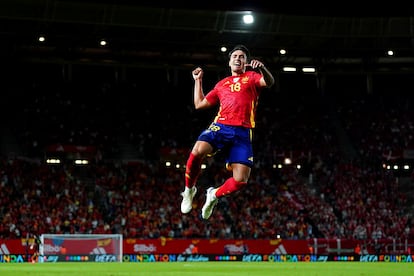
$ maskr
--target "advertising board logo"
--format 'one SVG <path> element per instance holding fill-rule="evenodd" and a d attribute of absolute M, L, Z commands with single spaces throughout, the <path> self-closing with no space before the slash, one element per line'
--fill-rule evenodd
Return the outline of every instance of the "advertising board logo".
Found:
<path fill-rule="evenodd" d="M 156 252 L 157 248 L 152 244 L 147 245 L 145 244 L 135 244 L 134 247 L 134 252 L 138 252 L 142 254 L 151 253 Z"/>
<path fill-rule="evenodd" d="M 2 243 L 0 247 L 0 255 L 9 255 L 10 253 L 9 249 L 7 248 L 6 244 Z"/>

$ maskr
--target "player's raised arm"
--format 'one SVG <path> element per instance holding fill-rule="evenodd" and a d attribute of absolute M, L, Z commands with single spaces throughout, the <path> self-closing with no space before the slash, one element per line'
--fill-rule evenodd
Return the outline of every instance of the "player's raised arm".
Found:
<path fill-rule="evenodd" d="M 209 102 L 205 99 L 205 96 L 203 90 L 202 84 L 203 70 L 199 67 L 198 67 L 192 71 L 192 75 L 195 82 L 194 83 L 194 105 L 196 109 L 200 109 L 209 107 L 210 106 Z"/>
<path fill-rule="evenodd" d="M 265 66 L 261 61 L 253 59 L 254 60 L 251 60 L 249 64 L 246 64 L 246 66 L 250 66 L 251 68 L 256 69 L 256 68 L 259 70 L 263 77 L 263 82 L 261 82 L 262 86 L 270 87 L 274 85 L 275 81 L 275 80 L 272 74 Z"/>
<path fill-rule="evenodd" d="M 275 82 L 275 80 L 271 72 L 263 65 L 262 67 L 259 67 L 259 71 L 260 71 L 263 77 L 264 83 L 265 81 L 265 86 L 268 87 L 268 88 L 273 86 Z"/>

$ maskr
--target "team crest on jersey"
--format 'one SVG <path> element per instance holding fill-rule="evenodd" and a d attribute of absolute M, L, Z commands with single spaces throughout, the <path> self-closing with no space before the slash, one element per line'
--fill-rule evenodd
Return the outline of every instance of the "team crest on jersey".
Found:
<path fill-rule="evenodd" d="M 245 76 L 247 77 L 243 77 L 242 79 L 242 83 L 247 83 L 249 79 L 249 77 Z"/>

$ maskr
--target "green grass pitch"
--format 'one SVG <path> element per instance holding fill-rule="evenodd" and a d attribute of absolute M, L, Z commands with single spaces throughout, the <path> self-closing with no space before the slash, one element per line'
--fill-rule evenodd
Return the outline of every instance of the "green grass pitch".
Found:
<path fill-rule="evenodd" d="M 37 275 L 82 276 L 97 275 L 113 276 L 140 275 L 159 276 L 163 275 L 168 276 L 223 276 L 232 275 L 243 276 L 247 275 L 262 276 L 299 276 L 303 275 L 310 276 L 325 276 L 329 275 L 340 276 L 350 275 L 367 276 L 388 276 L 386 275 L 410 276 L 414 275 L 414 263 L 372 263 L 350 262 L 336 262 L 314 263 L 303 262 L 289 263 L 249 262 L 176 262 L 172 263 L 39 263 L 35 264 L 27 263 L 0 263 L 0 275 L 5 276 L 28 275 L 33 276 Z"/>

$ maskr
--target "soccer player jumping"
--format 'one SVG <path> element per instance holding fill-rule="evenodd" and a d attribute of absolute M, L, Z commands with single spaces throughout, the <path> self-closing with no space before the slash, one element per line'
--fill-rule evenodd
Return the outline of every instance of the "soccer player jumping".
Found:
<path fill-rule="evenodd" d="M 210 126 L 199 135 L 187 160 L 185 175 L 185 189 L 182 193 L 181 213 L 189 213 L 192 209 L 192 201 L 197 191 L 196 182 L 201 172 L 201 165 L 204 158 L 218 151 L 223 150 L 227 153 L 226 162 L 228 169 L 232 171 L 232 177 L 228 178 L 221 186 L 208 188 L 206 194 L 206 200 L 201 213 L 203 219 L 209 219 L 220 197 L 226 196 L 243 188 L 248 182 L 253 164 L 252 131 L 255 126 L 255 117 L 259 96 L 263 88 L 271 87 L 275 81 L 273 76 L 261 61 L 253 59 L 249 61 L 249 50 L 243 45 L 236 45 L 229 53 L 229 66 L 231 70 L 231 76 L 226 77 L 218 82 L 211 91 L 204 95 L 202 83 L 203 71 L 199 66 L 191 72 L 194 80 L 194 105 L 196 109 L 204 109 L 219 105 L 219 111 Z"/>

